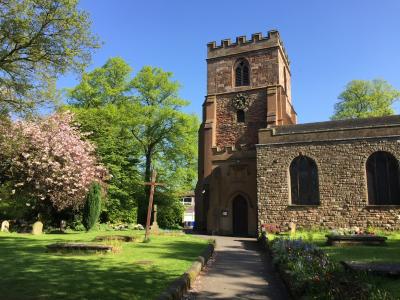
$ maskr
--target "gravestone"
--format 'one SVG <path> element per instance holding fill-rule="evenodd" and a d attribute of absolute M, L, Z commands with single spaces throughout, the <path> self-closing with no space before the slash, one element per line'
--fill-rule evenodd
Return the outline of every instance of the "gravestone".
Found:
<path fill-rule="evenodd" d="M 157 205 L 154 205 L 153 214 L 153 222 L 151 226 L 151 232 L 155 234 L 158 234 L 159 232 L 159 227 L 157 221 Z"/>
<path fill-rule="evenodd" d="M 66 229 L 66 225 L 67 225 L 65 220 L 61 220 L 60 225 L 60 230 L 63 234 L 64 233 Z"/>
<path fill-rule="evenodd" d="M 38 235 L 42 234 L 43 228 L 43 223 L 39 221 L 35 222 L 32 226 L 32 232 L 30 232 L 34 235 Z"/>
<path fill-rule="evenodd" d="M 289 225 L 290 233 L 291 235 L 295 235 L 296 231 L 296 224 L 292 222 L 290 222 Z"/>
<path fill-rule="evenodd" d="M 9 232 L 9 222 L 7 221 L 3 221 L 1 225 L 1 232 Z"/>

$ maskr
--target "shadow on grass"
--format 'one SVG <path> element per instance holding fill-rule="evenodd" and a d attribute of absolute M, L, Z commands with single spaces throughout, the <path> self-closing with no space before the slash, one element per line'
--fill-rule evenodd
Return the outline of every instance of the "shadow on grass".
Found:
<path fill-rule="evenodd" d="M 189 241 L 182 240 L 184 241 L 171 241 L 167 243 L 162 244 L 162 245 L 154 243 L 153 241 L 147 244 L 149 249 L 149 253 L 159 254 L 161 258 L 170 259 L 176 259 L 178 256 L 180 260 L 189 262 L 193 262 L 195 258 L 201 254 L 206 248 L 207 244 L 203 244 L 199 252 L 199 242 Z"/>
<path fill-rule="evenodd" d="M 400 262 L 400 240 L 388 240 L 386 244 L 387 245 L 379 246 L 325 246 L 327 245 L 322 246 L 322 249 L 327 252 L 330 257 L 337 261 L 346 260 L 354 260 L 366 262 Z"/>
<path fill-rule="evenodd" d="M 49 240 L 42 240 L 37 238 L 23 237 L 14 237 L 0 236 L 0 262 L 1 274 L 0 283 L 1 299 L 7 299 L 11 300 L 26 299 L 152 299 L 162 292 L 166 287 L 177 275 L 153 265 L 146 266 L 133 263 L 132 257 L 127 256 L 125 261 L 116 254 L 77 256 L 66 256 L 57 254 L 47 253 L 45 246 L 50 243 L 59 242 L 65 242 L 65 239 L 56 238 Z M 159 247 L 160 257 L 172 257 L 176 259 L 192 260 L 199 252 L 199 245 L 191 242 L 172 242 L 165 245 L 153 245 Z"/>

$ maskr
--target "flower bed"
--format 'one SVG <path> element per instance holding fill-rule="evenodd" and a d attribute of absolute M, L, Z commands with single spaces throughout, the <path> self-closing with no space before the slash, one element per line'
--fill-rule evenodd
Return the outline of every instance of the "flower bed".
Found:
<path fill-rule="evenodd" d="M 273 257 L 273 261 L 277 266 L 279 271 L 294 299 L 302 299 L 300 298 L 315 299 L 394 299 L 384 291 L 377 289 L 371 282 L 366 274 L 358 274 L 345 271 L 341 265 L 330 260 L 328 256 L 319 248 L 312 244 L 299 240 L 283 239 L 279 238 L 268 243 Z"/>

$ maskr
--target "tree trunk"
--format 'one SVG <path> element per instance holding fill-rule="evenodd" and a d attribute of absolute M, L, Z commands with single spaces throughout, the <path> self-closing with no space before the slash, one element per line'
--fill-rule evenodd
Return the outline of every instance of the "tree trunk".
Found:
<path fill-rule="evenodd" d="M 144 227 L 146 223 L 148 204 L 150 192 L 150 187 L 149 185 L 145 185 L 145 193 L 144 198 L 143 200 L 138 202 L 138 204 L 137 223 L 143 225 Z M 150 182 L 151 180 L 151 172 L 152 154 L 152 150 L 148 150 L 146 153 L 145 158 L 145 182 Z"/>

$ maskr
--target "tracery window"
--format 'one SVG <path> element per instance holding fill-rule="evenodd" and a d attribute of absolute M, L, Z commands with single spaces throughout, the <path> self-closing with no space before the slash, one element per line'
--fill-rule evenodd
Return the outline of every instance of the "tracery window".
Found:
<path fill-rule="evenodd" d="M 306 156 L 300 155 L 291 162 L 290 168 L 290 173 L 291 195 L 291 204 L 296 205 L 317 205 L 320 203 L 319 196 L 319 188 L 318 171 L 317 166 L 314 160 Z"/>
<path fill-rule="evenodd" d="M 244 59 L 241 59 L 236 63 L 235 68 L 235 86 L 247 86 L 250 84 L 250 80 L 249 75 L 250 71 L 248 62 Z"/>
<path fill-rule="evenodd" d="M 372 154 L 368 159 L 366 164 L 368 195 L 368 202 L 372 205 L 400 205 L 400 195 L 399 172 L 399 164 L 396 158 L 390 153 L 382 151 L 379 151 Z"/>

